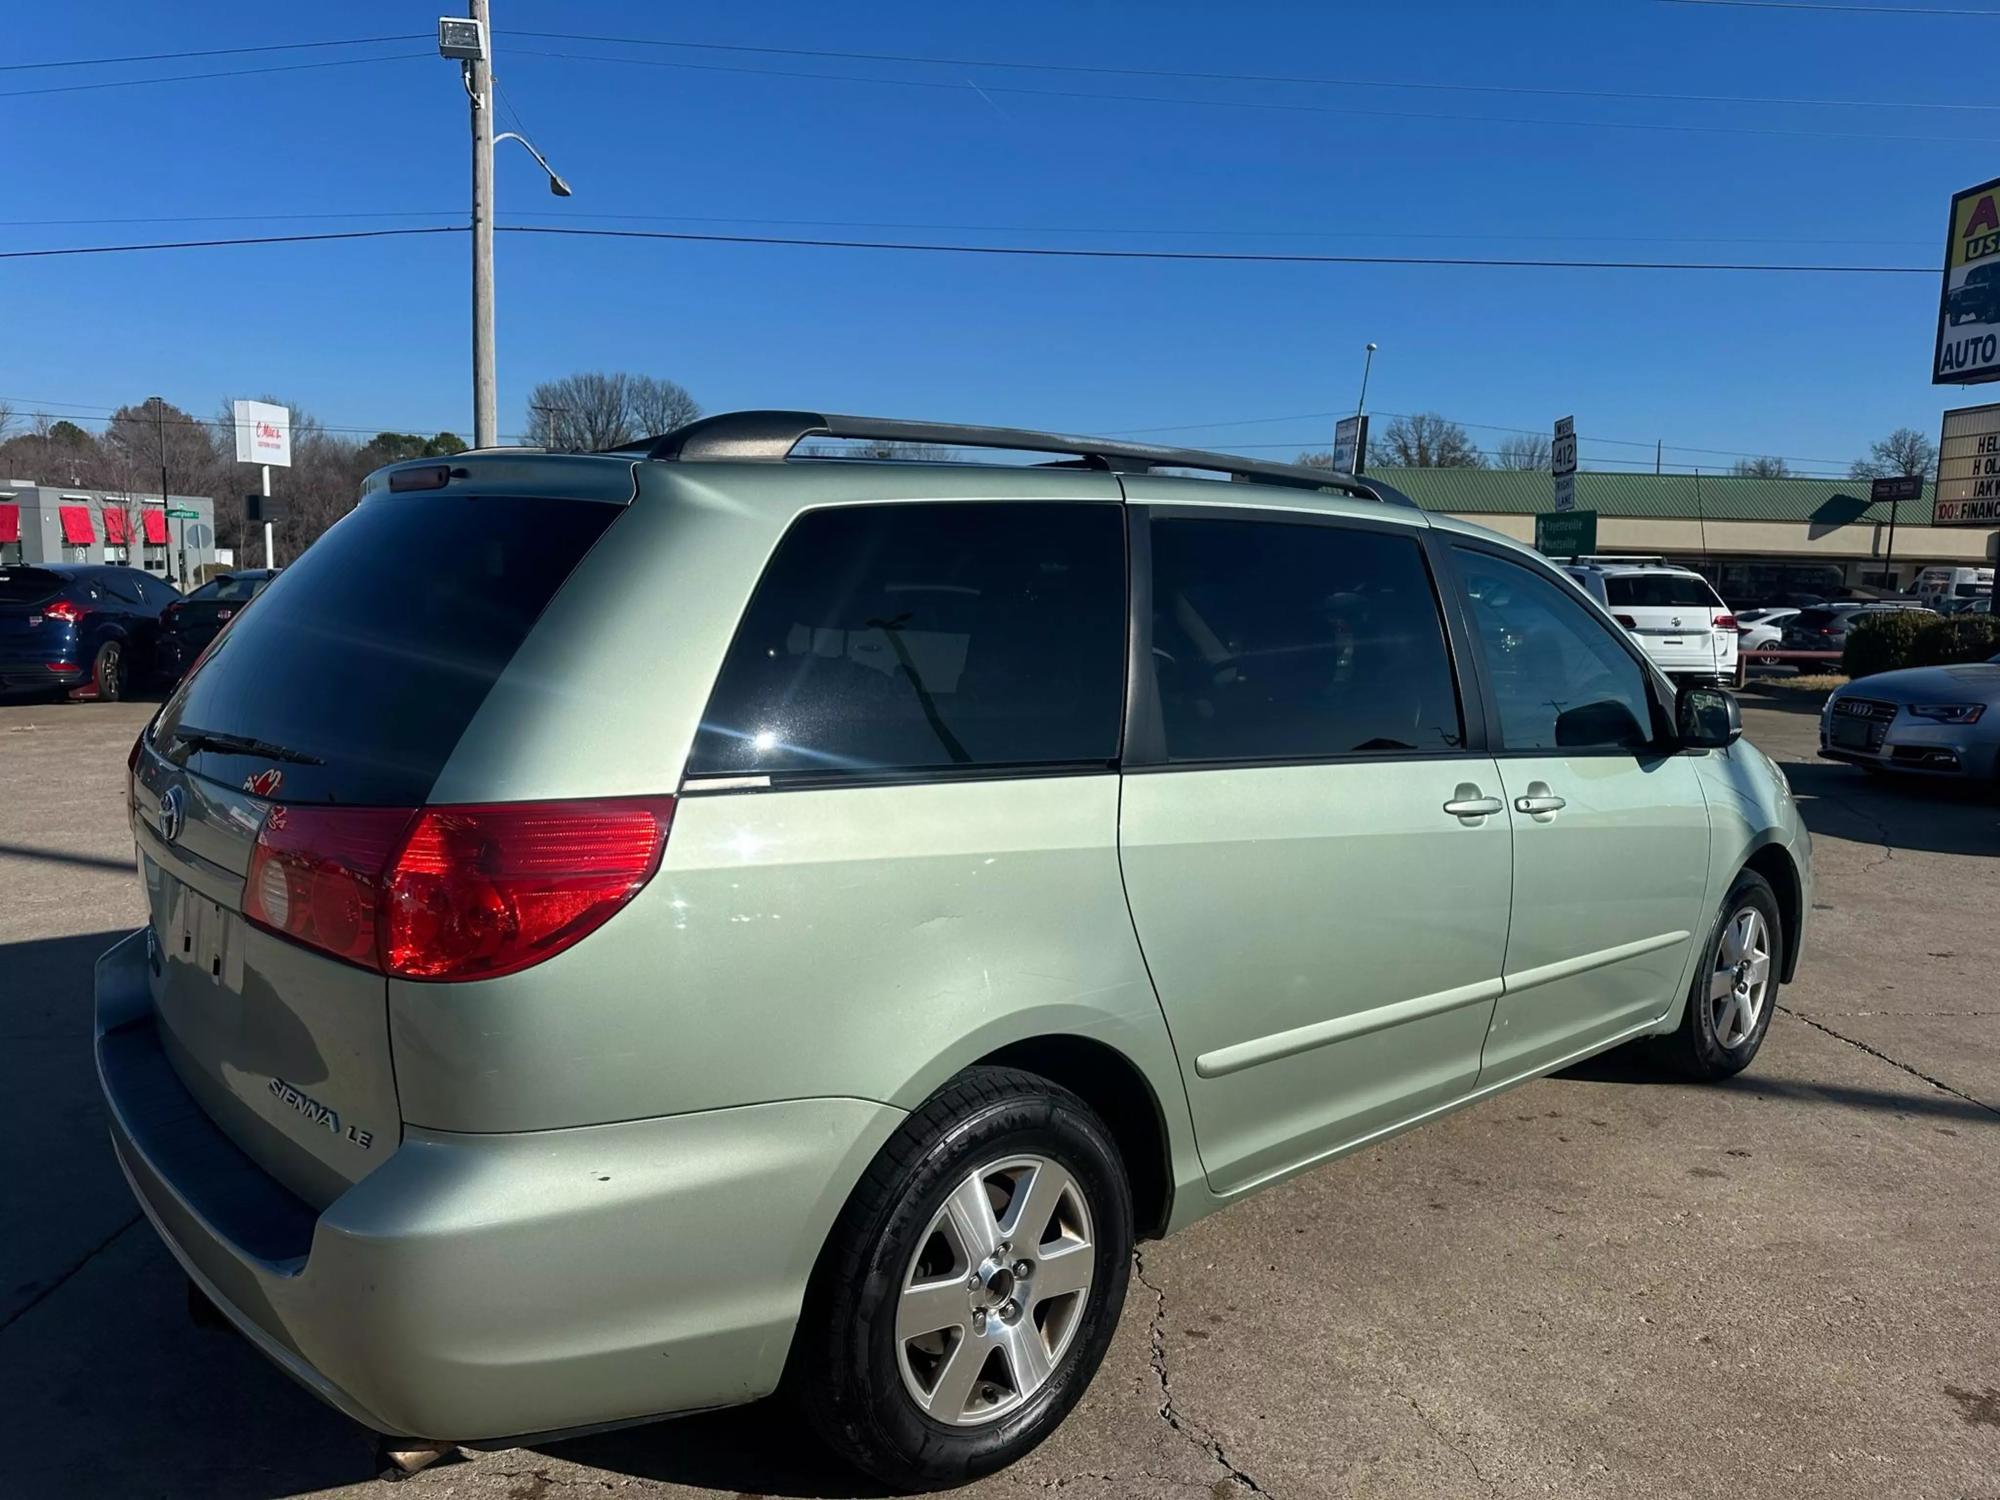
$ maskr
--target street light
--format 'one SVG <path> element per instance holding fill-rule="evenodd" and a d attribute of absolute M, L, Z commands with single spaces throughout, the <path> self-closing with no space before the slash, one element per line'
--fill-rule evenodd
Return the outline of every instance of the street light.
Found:
<path fill-rule="evenodd" d="M 470 103 L 473 154 L 471 219 L 473 300 L 474 447 L 492 447 L 497 441 L 497 383 L 495 345 L 493 233 L 494 189 L 493 82 L 489 41 L 491 30 L 489 0 L 469 0 L 469 16 L 439 18 L 439 52 L 442 57 L 460 62 L 463 81 Z M 538 150 L 518 132 L 507 132 L 497 139 L 514 139 L 525 147 L 548 176 L 551 193 L 562 198 L 572 195 L 569 184 L 554 171 Z"/>
<path fill-rule="evenodd" d="M 1365 409 L 1365 400 L 1369 374 L 1372 364 L 1373 353 L 1377 351 L 1378 345 L 1369 341 L 1365 346 L 1364 370 L 1356 412 L 1357 417 L 1361 415 Z"/>

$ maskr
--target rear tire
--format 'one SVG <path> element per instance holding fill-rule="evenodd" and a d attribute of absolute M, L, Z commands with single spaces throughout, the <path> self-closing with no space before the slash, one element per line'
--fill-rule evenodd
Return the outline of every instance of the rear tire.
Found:
<path fill-rule="evenodd" d="M 787 1370 L 786 1388 L 830 1447 L 867 1474 L 901 1490 L 964 1483 L 1017 1461 L 1059 1425 L 1093 1378 L 1118 1323 L 1130 1270 L 1132 1209 L 1128 1177 L 1107 1129 L 1083 1100 L 1042 1077 L 1005 1068 L 976 1067 L 957 1076 L 907 1119 L 876 1157 L 840 1216 L 815 1271 Z"/>
<path fill-rule="evenodd" d="M 1718 1081 L 1744 1070 L 1759 1052 L 1776 1006 L 1784 966 L 1783 933 L 1776 895 L 1764 877 L 1747 869 L 1739 873 L 1722 904 L 1691 985 L 1681 1026 L 1673 1033 L 1655 1040 L 1654 1055 L 1663 1065 L 1698 1081 Z"/>
<path fill-rule="evenodd" d="M 100 702 L 117 702 L 122 697 L 127 682 L 127 667 L 121 643 L 107 640 L 99 649 L 93 663 L 92 682 Z"/>

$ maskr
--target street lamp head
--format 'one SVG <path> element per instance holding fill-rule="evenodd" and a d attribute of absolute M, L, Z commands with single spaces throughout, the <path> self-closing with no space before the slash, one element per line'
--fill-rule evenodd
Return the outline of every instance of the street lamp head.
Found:
<path fill-rule="evenodd" d="M 1367 352 L 1372 353 L 1377 351 L 1378 345 L 1373 342 L 1368 342 L 1365 347 Z"/>
<path fill-rule="evenodd" d="M 549 185 L 552 195 L 560 197 L 568 197 L 572 195 L 572 191 L 568 183 L 560 176 L 550 171 L 549 176 Z"/>

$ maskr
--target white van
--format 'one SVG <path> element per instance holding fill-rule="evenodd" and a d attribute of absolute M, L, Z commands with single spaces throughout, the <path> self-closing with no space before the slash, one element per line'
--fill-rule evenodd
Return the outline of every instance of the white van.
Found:
<path fill-rule="evenodd" d="M 1963 601 L 1993 594 L 1994 569 L 1990 567 L 1952 566 L 1937 566 L 1924 569 L 1917 577 L 1913 591 L 1926 606 L 1943 612 L 1963 606 Z"/>

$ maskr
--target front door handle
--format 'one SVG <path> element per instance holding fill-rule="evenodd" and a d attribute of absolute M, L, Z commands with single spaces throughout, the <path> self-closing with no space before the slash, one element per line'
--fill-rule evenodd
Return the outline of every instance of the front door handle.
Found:
<path fill-rule="evenodd" d="M 1504 804 L 1500 798 L 1485 795 L 1475 783 L 1461 783 L 1456 787 L 1453 798 L 1443 804 L 1443 811 L 1455 817 L 1474 821 L 1503 812 Z"/>
<path fill-rule="evenodd" d="M 1516 798 L 1514 805 L 1518 812 L 1546 820 L 1567 805 L 1565 799 L 1555 794 L 1545 782 L 1535 781 L 1529 784 L 1524 795 Z"/>

